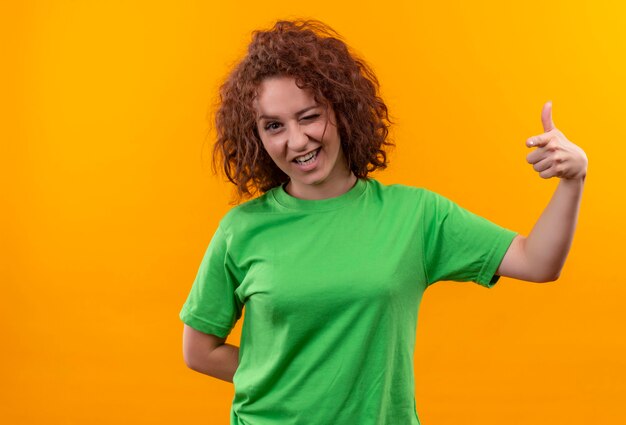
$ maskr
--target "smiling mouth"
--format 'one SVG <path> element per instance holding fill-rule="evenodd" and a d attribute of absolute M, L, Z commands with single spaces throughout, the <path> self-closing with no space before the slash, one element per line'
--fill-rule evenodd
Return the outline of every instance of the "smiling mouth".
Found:
<path fill-rule="evenodd" d="M 319 153 L 321 147 L 317 149 L 308 153 L 308 154 L 300 156 L 292 161 L 293 162 L 300 165 L 306 165 L 312 163 L 316 158 Z"/>

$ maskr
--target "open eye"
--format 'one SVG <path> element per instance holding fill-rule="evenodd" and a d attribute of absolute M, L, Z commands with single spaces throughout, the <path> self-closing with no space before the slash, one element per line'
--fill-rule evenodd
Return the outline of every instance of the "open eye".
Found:
<path fill-rule="evenodd" d="M 269 131 L 277 130 L 278 129 L 280 125 L 279 123 L 274 121 L 275 122 L 270 122 L 266 124 L 264 128 Z"/>

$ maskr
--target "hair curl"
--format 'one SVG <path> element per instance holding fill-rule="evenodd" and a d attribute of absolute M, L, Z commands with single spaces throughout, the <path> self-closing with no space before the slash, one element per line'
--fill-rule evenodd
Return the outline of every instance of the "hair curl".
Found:
<path fill-rule="evenodd" d="M 246 55 L 230 73 L 219 89 L 219 104 L 215 117 L 217 139 L 214 145 L 213 170 L 220 162 L 227 178 L 236 185 L 239 198 L 252 196 L 259 191 L 264 192 L 287 181 L 289 177 L 276 165 L 264 149 L 257 130 L 253 101 L 257 94 L 257 88 L 265 78 L 280 76 L 294 77 L 298 87 L 311 89 L 316 101 L 322 104 L 329 105 L 334 109 L 342 148 L 350 169 L 359 178 L 365 179 L 371 171 L 387 168 L 387 155 L 384 148 L 394 144 L 387 139 L 391 123 L 387 108 L 379 94 L 379 83 L 372 69 L 361 59 L 352 53 L 339 34 L 327 25 L 317 20 L 303 20 L 287 21 L 279 20 L 269 31 L 255 30 Z"/>

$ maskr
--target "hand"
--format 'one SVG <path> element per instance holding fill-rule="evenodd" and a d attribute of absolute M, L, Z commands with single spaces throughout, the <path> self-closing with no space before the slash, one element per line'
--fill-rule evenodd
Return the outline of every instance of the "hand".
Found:
<path fill-rule="evenodd" d="M 571 180 L 578 179 L 582 180 L 586 177 L 588 161 L 586 154 L 581 148 L 569 141 L 561 131 L 556 128 L 552 120 L 552 102 L 549 101 L 544 104 L 542 112 L 542 122 L 545 133 L 529 138 L 526 142 L 527 147 L 536 147 L 539 148 L 527 155 L 527 160 L 539 174 L 542 178 L 547 179 L 555 176 L 564 179 Z"/>

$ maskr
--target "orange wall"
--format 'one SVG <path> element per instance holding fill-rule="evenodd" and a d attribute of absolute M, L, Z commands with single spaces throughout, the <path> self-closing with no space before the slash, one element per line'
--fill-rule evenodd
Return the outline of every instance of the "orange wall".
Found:
<path fill-rule="evenodd" d="M 269 1 L 261 2 L 172 2 L 32 1 L 1 5 L 3 95 L 0 176 L 3 180 L 0 320 L 4 346 L 0 353 L 0 422 L 8 424 L 124 424 L 227 423 L 233 385 L 191 371 L 182 363 L 180 312 L 211 234 L 229 206 L 230 186 L 210 173 L 207 111 L 214 100 L 218 83 L 246 46 L 251 30 L 290 16 L 311 16 L 330 23 L 375 69 L 396 124 L 390 169 L 375 176 L 384 181 L 428 187 L 499 224 L 527 235 L 556 188 L 557 179 L 544 180 L 525 162 L 527 137 L 542 133 L 540 116 L 543 103 L 552 99 L 554 124 L 588 154 L 590 165 L 575 240 L 560 280 L 545 285 L 504 279 L 491 291 L 470 283 L 440 282 L 427 291 L 421 308 L 415 360 L 417 408 L 423 424 L 549 424 L 624 423 L 623 399 L 626 393 L 625 280 L 622 274 L 625 206 L 624 175 L 618 163 L 626 156 L 626 133 L 623 117 L 626 94 L 625 6 L 609 1 L 441 2 L 361 1 L 348 5 L 335 1 Z M 240 321 L 229 342 L 239 344 Z"/>

